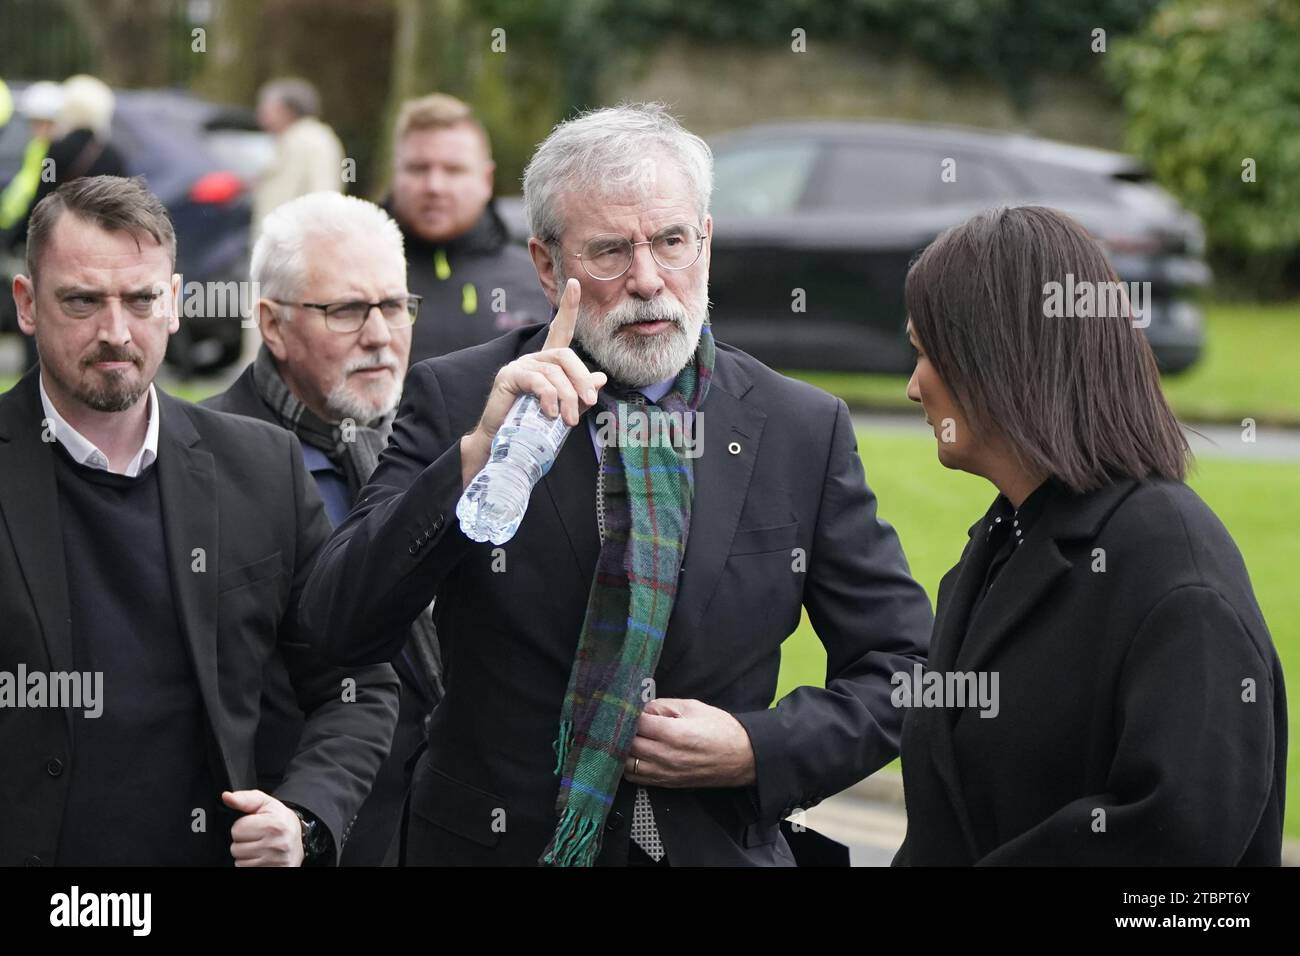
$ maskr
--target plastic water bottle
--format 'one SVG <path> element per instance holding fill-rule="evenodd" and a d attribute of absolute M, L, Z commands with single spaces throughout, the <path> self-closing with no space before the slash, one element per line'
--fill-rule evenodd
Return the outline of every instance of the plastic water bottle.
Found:
<path fill-rule="evenodd" d="M 460 498 L 456 511 L 462 530 L 471 540 L 502 545 L 514 536 L 524 516 L 533 488 L 550 469 L 571 429 L 561 417 L 550 418 L 542 411 L 539 400 L 530 393 L 518 397 L 494 438 L 488 463 L 475 477 Z"/>

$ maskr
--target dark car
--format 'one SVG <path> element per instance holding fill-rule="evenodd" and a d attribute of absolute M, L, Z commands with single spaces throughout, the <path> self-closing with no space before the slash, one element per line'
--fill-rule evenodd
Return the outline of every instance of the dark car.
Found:
<path fill-rule="evenodd" d="M 912 124 L 804 122 L 758 126 L 715 138 L 714 238 L 710 276 L 713 322 L 720 339 L 780 368 L 907 373 L 913 362 L 904 338 L 904 281 L 910 261 L 942 231 L 989 206 L 1034 203 L 1056 207 L 1074 216 L 1103 244 L 1122 283 L 1149 282 L 1145 330 L 1162 370 L 1176 372 L 1190 367 L 1202 353 L 1203 318 L 1190 293 L 1208 280 L 1202 227 L 1129 156 L 1024 135 Z"/>
<path fill-rule="evenodd" d="M 142 175 L 170 212 L 177 236 L 177 269 L 188 289 L 206 293 L 183 296 L 180 330 L 169 340 L 167 360 L 181 375 L 214 371 L 232 363 L 241 355 L 241 318 L 226 303 L 235 301 L 227 294 L 247 278 L 251 208 L 250 184 L 273 154 L 273 143 L 258 127 L 252 110 L 221 106 L 184 92 L 114 90 L 116 102 L 111 137 L 133 175 Z M 0 185 L 8 181 L 19 168 L 28 133 L 25 122 L 17 114 L 0 132 Z M 16 99 L 25 84 L 9 84 Z"/>

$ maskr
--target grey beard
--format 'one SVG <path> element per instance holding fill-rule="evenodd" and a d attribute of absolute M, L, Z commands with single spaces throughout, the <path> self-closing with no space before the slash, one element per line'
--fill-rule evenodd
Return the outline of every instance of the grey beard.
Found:
<path fill-rule="evenodd" d="M 632 301 L 614 308 L 601 317 L 593 316 L 580 304 L 574 338 L 615 382 L 631 388 L 645 387 L 675 377 L 689 362 L 695 353 L 708 308 L 694 315 L 690 309 L 656 302 Z M 673 322 L 674 329 L 656 336 L 642 338 L 636 333 L 621 330 L 632 321 L 667 320 Z"/>
<path fill-rule="evenodd" d="M 326 400 L 327 410 L 336 423 L 349 418 L 357 424 L 365 425 L 383 416 L 395 407 L 400 399 L 400 382 L 394 389 L 395 393 L 385 397 L 382 401 L 366 400 L 354 394 L 347 389 L 345 382 L 331 392 Z"/>
<path fill-rule="evenodd" d="M 386 348 L 363 360 L 351 362 L 343 367 L 341 381 L 325 396 L 325 411 L 336 424 L 348 418 L 357 424 L 364 425 L 381 418 L 396 407 L 401 398 L 403 382 L 400 374 L 395 374 L 393 384 L 389 391 L 377 398 L 361 396 L 376 394 L 370 389 L 359 394 L 348 387 L 349 373 L 359 370 L 389 364 L 395 367 L 400 367 L 396 356 Z"/>
<path fill-rule="evenodd" d="M 384 416 L 396 406 L 400 400 L 402 383 L 399 378 L 390 393 L 379 400 L 366 400 L 349 390 L 346 379 L 331 391 L 326 398 L 326 410 L 336 423 L 351 418 L 356 424 L 365 425 Z"/>

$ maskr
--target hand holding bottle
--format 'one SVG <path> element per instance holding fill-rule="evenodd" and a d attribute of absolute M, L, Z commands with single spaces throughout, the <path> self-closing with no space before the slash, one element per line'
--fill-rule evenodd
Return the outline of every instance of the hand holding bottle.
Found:
<path fill-rule="evenodd" d="M 519 358 L 502 368 L 497 374 L 480 420 L 475 429 L 461 439 L 462 483 L 466 488 L 490 458 L 493 440 L 519 397 L 524 394 L 536 395 L 542 410 L 550 418 L 561 417 L 570 428 L 577 423 L 581 415 L 596 402 L 597 391 L 607 382 L 603 372 L 590 372 L 570 347 L 576 324 L 581 288 L 577 280 L 571 277 L 566 284 L 542 350 Z"/>

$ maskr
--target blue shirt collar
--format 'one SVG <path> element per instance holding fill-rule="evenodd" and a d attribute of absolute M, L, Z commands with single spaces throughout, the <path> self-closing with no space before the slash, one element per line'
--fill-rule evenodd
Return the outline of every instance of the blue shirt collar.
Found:
<path fill-rule="evenodd" d="M 666 395 L 672 388 L 676 380 L 676 375 L 666 380 L 638 389 L 650 402 L 656 403 Z"/>

